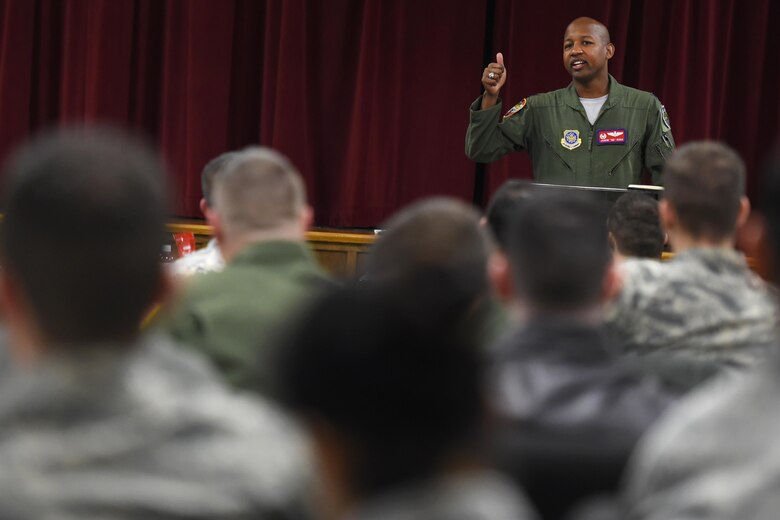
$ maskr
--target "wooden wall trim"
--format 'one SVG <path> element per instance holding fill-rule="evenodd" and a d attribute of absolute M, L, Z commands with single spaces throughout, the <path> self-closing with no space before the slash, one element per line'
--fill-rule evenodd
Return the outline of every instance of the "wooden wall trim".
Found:
<path fill-rule="evenodd" d="M 306 233 L 306 240 L 310 242 L 342 243 L 347 244 L 362 244 L 371 245 L 376 239 L 376 235 L 369 232 L 360 233 L 356 232 L 335 231 L 319 230 L 311 230 Z M 213 231 L 212 226 L 204 223 L 179 221 L 172 221 L 167 224 L 167 230 L 173 233 L 186 232 L 191 232 L 197 235 L 213 237 Z"/>

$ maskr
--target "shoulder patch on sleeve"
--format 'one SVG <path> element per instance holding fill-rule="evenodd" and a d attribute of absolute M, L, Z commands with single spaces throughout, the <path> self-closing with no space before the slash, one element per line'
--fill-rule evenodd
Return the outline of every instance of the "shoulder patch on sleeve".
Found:
<path fill-rule="evenodd" d="M 521 110 L 525 107 L 527 103 L 527 99 L 525 98 L 508 110 L 504 116 L 503 117 L 504 120 L 510 117 L 515 114 Z"/>
<path fill-rule="evenodd" d="M 664 129 L 664 131 L 668 131 L 671 130 L 671 126 L 668 114 L 664 106 L 665 105 L 660 105 L 660 113 Z"/>

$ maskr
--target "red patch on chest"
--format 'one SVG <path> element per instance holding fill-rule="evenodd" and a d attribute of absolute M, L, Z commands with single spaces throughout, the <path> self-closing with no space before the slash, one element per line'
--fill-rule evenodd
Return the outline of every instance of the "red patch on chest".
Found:
<path fill-rule="evenodd" d="M 597 131 L 597 145 L 612 144 L 625 144 L 627 141 L 627 133 L 625 129 L 605 129 Z"/>

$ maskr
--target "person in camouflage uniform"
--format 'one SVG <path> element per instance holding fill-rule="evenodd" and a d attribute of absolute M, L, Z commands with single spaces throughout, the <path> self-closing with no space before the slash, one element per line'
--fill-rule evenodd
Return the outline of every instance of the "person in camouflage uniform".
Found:
<path fill-rule="evenodd" d="M 141 318 L 153 302 L 168 291 L 165 273 L 158 260 L 159 239 L 164 224 L 166 199 L 160 182 L 165 176 L 157 159 L 148 151 L 124 137 L 81 129 L 77 132 L 42 138 L 16 154 L 5 170 L 4 228 L 1 241 L 3 265 L 0 295 L 9 336 L 0 338 L 0 518 L 9 520 L 186 519 L 234 520 L 299 518 L 304 512 L 306 485 L 311 469 L 306 444 L 295 426 L 269 403 L 240 396 L 226 388 L 204 359 L 164 337 L 139 332 Z"/>
<path fill-rule="evenodd" d="M 694 142 L 680 148 L 666 164 L 665 174 L 666 189 L 658 210 L 676 256 L 670 262 L 662 263 L 651 260 L 629 260 L 622 265 L 623 288 L 607 315 L 607 320 L 623 352 L 641 355 L 652 353 L 714 361 L 722 365 L 743 366 L 753 364 L 773 341 L 778 316 L 773 296 L 765 283 L 750 270 L 743 255 L 733 249 L 736 231 L 749 215 L 749 204 L 744 194 L 744 164 L 735 152 L 723 144 L 712 142 Z"/>
<path fill-rule="evenodd" d="M 657 425 L 641 443 L 628 474 L 625 499 L 628 509 L 620 518 L 635 520 L 775 520 L 780 510 L 780 453 L 777 440 L 780 435 L 780 354 L 776 346 L 768 359 L 753 371 L 719 379 L 686 399 Z M 776 204 L 780 196 L 780 154 L 764 183 L 762 212 L 770 233 L 757 233 L 765 242 L 757 241 L 756 256 L 770 264 L 775 280 L 780 273 L 780 207 Z M 774 254 L 774 259 L 764 258 L 767 254 Z"/>

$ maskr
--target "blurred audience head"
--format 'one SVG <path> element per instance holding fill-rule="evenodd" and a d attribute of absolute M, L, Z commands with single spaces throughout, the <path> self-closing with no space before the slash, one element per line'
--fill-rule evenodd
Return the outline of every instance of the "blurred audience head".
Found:
<path fill-rule="evenodd" d="M 735 151 L 723 143 L 707 141 L 700 141 L 686 144 L 678 148 L 666 162 L 663 175 L 664 193 L 660 206 L 661 217 L 673 247 L 678 250 L 681 242 L 694 242 L 700 245 L 724 245 L 732 242 L 737 228 L 742 224 L 749 214 L 749 204 L 745 194 L 745 167 L 743 161 Z"/>
<path fill-rule="evenodd" d="M 312 305 L 282 347 L 280 368 L 282 400 L 300 416 L 312 434 L 316 451 L 325 475 L 323 480 L 332 508 L 350 501 L 363 500 L 410 483 L 418 482 L 442 472 L 453 456 L 469 452 L 482 426 L 483 402 L 481 393 L 479 349 L 451 327 L 432 322 L 408 303 L 417 297 L 417 285 L 354 284 L 334 291 Z"/>
<path fill-rule="evenodd" d="M 607 226 L 609 234 L 609 240 L 614 252 L 621 257 L 647 258 L 660 259 L 662 255 L 665 238 L 665 234 L 661 226 L 657 201 L 651 197 L 642 193 L 629 191 L 618 199 L 612 207 L 607 220 Z"/>
<path fill-rule="evenodd" d="M 200 204 L 201 211 L 206 215 L 208 210 L 213 206 L 213 202 L 212 191 L 215 177 L 226 170 L 227 165 L 238 153 L 234 151 L 230 151 L 222 154 L 209 161 L 204 167 L 201 174 L 201 178 L 202 198 Z"/>
<path fill-rule="evenodd" d="M 251 147 L 236 153 L 229 161 L 224 171 L 214 178 L 213 198 L 216 217 L 214 221 L 215 231 L 220 241 L 224 256 L 228 259 L 249 243 L 268 239 L 303 240 L 312 216 L 311 209 L 307 206 L 304 182 L 300 174 L 286 157 L 269 148 Z"/>
<path fill-rule="evenodd" d="M 42 345 L 62 346 L 127 339 L 136 334 L 143 315 L 165 286 L 158 257 L 166 212 L 166 200 L 162 182 L 166 175 L 156 155 L 143 144 L 114 131 L 80 129 L 47 134 L 37 138 L 14 153 L 4 167 L 4 220 L 2 236 L 3 282 L 2 294 L 10 328 Z"/>
<path fill-rule="evenodd" d="M 576 193 L 540 193 L 527 201 L 516 213 L 511 230 L 508 253 L 514 279 L 515 297 L 527 310 L 535 314 L 577 312 L 597 307 L 615 288 L 614 272 L 607 240 L 607 231 L 600 205 L 586 196 Z"/>
<path fill-rule="evenodd" d="M 427 286 L 431 289 L 425 293 L 419 292 L 416 299 L 422 310 L 429 305 L 443 304 L 461 310 L 466 309 L 490 292 L 487 269 L 493 246 L 490 236 L 479 223 L 479 214 L 474 208 L 457 200 L 448 198 L 431 198 L 412 204 L 398 212 L 384 226 L 385 230 L 374 245 L 367 263 L 366 273 L 370 281 L 385 283 L 405 283 L 414 279 L 439 280 Z"/>
<path fill-rule="evenodd" d="M 495 192 L 488 205 L 485 214 L 487 223 L 498 243 L 501 248 L 505 250 L 508 246 L 508 240 L 509 230 L 513 214 L 532 194 L 532 189 L 533 185 L 529 182 L 521 180 L 513 179 L 507 181 Z"/>

